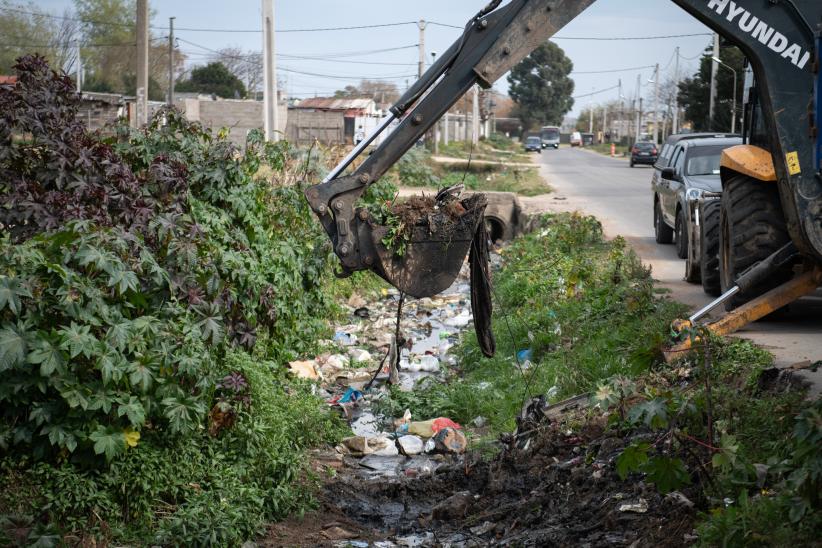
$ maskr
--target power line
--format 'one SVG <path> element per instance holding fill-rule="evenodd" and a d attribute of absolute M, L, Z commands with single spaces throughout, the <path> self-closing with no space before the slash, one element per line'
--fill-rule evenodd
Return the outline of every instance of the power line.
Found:
<path fill-rule="evenodd" d="M 625 72 L 650 68 L 652 68 L 656 65 L 647 65 L 649 66 L 634 67 L 619 69 L 615 69 L 592 71 L 572 71 L 571 74 L 575 74 L 579 75 L 586 74 L 599 74 L 614 73 Z"/>
<path fill-rule="evenodd" d="M 367 25 L 291 29 L 279 29 L 275 32 L 282 33 L 322 32 L 384 28 L 411 25 L 417 25 L 416 21 L 398 22 Z M 713 36 L 709 33 L 686 34 L 653 36 L 623 37 L 584 37 L 556 36 L 552 39 L 561 40 L 617 41 L 635 41 L 680 38 L 706 36 Z M 31 15 L 73 21 L 88 24 L 135 27 L 133 23 L 123 23 L 88 20 L 6 7 L 0 7 L 0 9 Z M 183 27 L 175 30 L 193 32 L 233 33 L 261 33 L 262 29 L 239 29 Z M 464 27 L 436 22 L 427 22 L 427 24 L 448 28 L 462 29 Z M 162 27 L 152 26 L 151 29 L 158 30 L 168 30 L 168 27 Z"/>
<path fill-rule="evenodd" d="M 579 99 L 588 97 L 608 92 L 619 88 L 619 85 L 616 85 L 609 88 L 600 90 L 597 90 L 591 93 L 575 96 L 571 98 L 575 99 Z"/>
<path fill-rule="evenodd" d="M 712 36 L 712 33 L 697 33 L 693 34 L 666 35 L 658 36 L 636 37 L 576 37 L 556 36 L 551 39 L 556 40 L 577 40 L 600 41 L 638 41 L 664 39 L 692 37 L 707 36 Z"/>

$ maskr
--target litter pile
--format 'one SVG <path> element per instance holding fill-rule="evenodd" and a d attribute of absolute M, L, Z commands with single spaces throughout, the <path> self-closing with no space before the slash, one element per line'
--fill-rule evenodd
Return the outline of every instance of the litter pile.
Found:
<path fill-rule="evenodd" d="M 450 290 L 436 297 L 405 302 L 396 289 L 385 290 L 382 299 L 369 305 L 356 293 L 348 302 L 351 323 L 339 326 L 332 340 L 326 345 L 333 350 L 309 360 L 290 362 L 290 368 L 294 376 L 319 381 L 319 394 L 351 424 L 352 434 L 335 449 L 335 455 L 325 455 L 324 461 L 336 459 L 341 464 L 344 458 L 359 477 L 392 477 L 402 474 L 411 477 L 433 472 L 446 457 L 464 453 L 468 442 L 461 425 L 445 417 L 424 421 L 414 420 L 409 411 L 400 418 L 375 416 L 371 405 L 386 394 L 391 384 L 409 392 L 422 382 L 435 382 L 445 372 L 442 364 L 453 365 L 455 360 L 449 351 L 472 320 L 469 300 L 468 269 L 467 264 Z M 398 308 L 401 322 L 399 332 L 396 325 Z"/>
<path fill-rule="evenodd" d="M 382 417 L 374 413 L 372 404 L 384 395 L 389 381 L 404 390 L 411 390 L 420 383 L 439 382 L 446 368 L 456 364 L 449 350 L 471 323 L 468 270 L 466 266 L 452 288 L 439 297 L 409 301 L 402 310 L 402 334 L 394 341 L 399 294 L 389 289 L 378 302 L 368 303 L 355 296 L 348 302 L 352 323 L 340 327 L 330 343 L 336 351 L 291 366 L 295 374 L 319 380 L 323 398 L 350 421 L 353 434 L 332 450 L 314 453 L 314 468 L 328 478 L 320 495 L 321 509 L 311 515 L 272 526 L 264 544 L 272 546 L 485 546 L 489 545 L 678 546 L 690 543 L 698 491 L 695 487 L 664 496 L 637 475 L 622 481 L 614 470 L 614 461 L 626 446 L 641 439 L 642 433 L 620 439 L 605 429 L 605 419 L 587 409 L 587 395 L 548 407 L 542 398 L 527 403 L 519 420 L 517 433 L 500 440 L 500 453 L 490 461 L 466 451 L 469 425 L 464 428 L 445 417 L 421 421 L 407 413 L 401 417 Z M 399 352 L 399 370 L 391 367 L 394 352 Z"/>

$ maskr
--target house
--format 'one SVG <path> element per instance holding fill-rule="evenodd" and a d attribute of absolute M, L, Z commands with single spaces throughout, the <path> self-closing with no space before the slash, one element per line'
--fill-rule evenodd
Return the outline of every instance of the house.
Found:
<path fill-rule="evenodd" d="M 17 76 L 0 75 L 0 85 L 9 86 L 16 84 L 17 80 Z"/>
<path fill-rule="evenodd" d="M 77 114 L 77 119 L 85 123 L 89 130 L 94 130 L 101 129 L 110 124 L 115 123 L 120 117 L 127 117 L 127 98 L 119 94 L 91 92 L 82 92 L 80 96 L 81 99 Z"/>
<path fill-rule="evenodd" d="M 316 139 L 325 144 L 352 144 L 355 133 L 361 126 L 366 135 L 378 126 L 384 115 L 372 98 L 330 98 L 316 97 L 293 102 L 289 107 L 289 116 L 286 134 L 289 141 L 296 143 L 312 142 Z"/>

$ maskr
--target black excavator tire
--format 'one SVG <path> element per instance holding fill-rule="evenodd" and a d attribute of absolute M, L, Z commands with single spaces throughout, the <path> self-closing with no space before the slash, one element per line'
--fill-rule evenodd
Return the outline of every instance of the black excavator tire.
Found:
<path fill-rule="evenodd" d="M 721 289 L 723 293 L 734 286 L 737 277 L 754 264 L 767 258 L 790 241 L 776 183 L 763 182 L 748 176 L 739 174 L 731 178 L 724 187 L 720 210 L 720 277 Z M 766 282 L 742 295 L 733 298 L 726 303 L 726 309 L 730 311 L 780 285 L 792 277 L 789 269 L 775 274 Z"/>
<path fill-rule="evenodd" d="M 701 252 L 700 261 L 701 282 L 704 292 L 711 296 L 719 296 L 721 292 L 721 285 L 719 268 L 720 236 L 720 214 L 721 204 L 719 199 L 702 201 L 699 206 L 700 228 L 700 248 Z"/>

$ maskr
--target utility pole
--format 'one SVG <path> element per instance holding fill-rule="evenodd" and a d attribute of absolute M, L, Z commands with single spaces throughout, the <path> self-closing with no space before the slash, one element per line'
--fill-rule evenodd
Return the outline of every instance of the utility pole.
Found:
<path fill-rule="evenodd" d="M 719 35 L 714 33 L 713 55 L 712 57 L 710 91 L 709 114 L 709 130 L 713 130 L 715 121 L 715 111 L 718 87 L 717 82 L 717 77 L 719 66 L 715 59 L 720 58 L 720 48 Z"/>
<path fill-rule="evenodd" d="M 76 55 L 77 59 L 76 63 L 76 90 L 78 94 L 82 92 L 82 81 L 83 73 L 81 51 L 80 42 L 78 39 L 75 43 L 76 47 Z"/>
<path fill-rule="evenodd" d="M 657 63 L 655 68 L 654 87 L 654 144 L 659 144 L 659 81 L 660 77 L 659 70 L 659 64 Z"/>
<path fill-rule="evenodd" d="M 444 144 L 447 146 L 449 143 L 449 114 L 447 111 L 444 116 Z"/>
<path fill-rule="evenodd" d="M 148 0 L 137 0 L 136 29 L 137 57 L 136 106 L 136 127 L 141 127 L 147 123 L 148 117 L 148 64 L 149 44 L 148 21 Z"/>
<path fill-rule="evenodd" d="M 174 23 L 175 17 L 169 17 L 169 41 L 168 45 L 169 51 L 169 83 L 168 102 L 169 106 L 174 106 Z"/>
<path fill-rule="evenodd" d="M 593 127 L 594 109 L 594 105 L 590 103 L 589 108 L 589 133 L 593 133 Z"/>
<path fill-rule="evenodd" d="M 479 141 L 479 86 L 475 85 L 473 89 L 472 121 L 472 144 L 477 145 Z"/>
<path fill-rule="evenodd" d="M 636 117 L 635 136 L 635 142 L 638 142 L 640 137 L 641 112 L 642 108 L 641 87 L 641 74 L 637 74 L 637 94 L 636 96 L 639 103 L 639 110 L 635 112 Z"/>
<path fill-rule="evenodd" d="M 605 134 L 607 130 L 607 120 L 608 108 L 606 103 L 603 107 L 603 111 L 602 132 L 602 142 L 605 142 Z"/>
<path fill-rule="evenodd" d="M 679 130 L 679 107 L 678 103 L 679 83 L 679 70 L 680 46 L 676 47 L 675 60 L 675 86 L 673 100 L 673 111 L 672 134 L 678 134 Z"/>
<path fill-rule="evenodd" d="M 641 96 L 639 99 L 639 109 L 637 115 L 636 142 L 639 142 L 641 137 L 642 113 L 643 115 L 643 99 Z"/>
<path fill-rule="evenodd" d="M 264 85 L 263 116 L 265 138 L 269 141 L 279 141 L 279 136 L 277 132 L 278 126 L 278 107 L 275 46 L 274 15 L 274 0 L 263 0 L 263 53 Z"/>
<path fill-rule="evenodd" d="M 419 32 L 419 54 L 418 73 L 418 77 L 421 77 L 425 71 L 425 29 L 427 25 L 426 20 L 421 20 L 418 22 Z"/>

